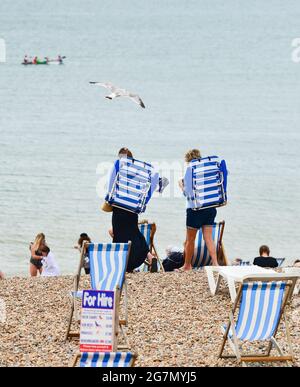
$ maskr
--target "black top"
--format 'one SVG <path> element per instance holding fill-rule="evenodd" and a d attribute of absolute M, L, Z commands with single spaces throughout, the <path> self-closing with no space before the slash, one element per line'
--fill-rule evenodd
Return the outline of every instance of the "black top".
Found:
<path fill-rule="evenodd" d="M 265 257 L 259 256 L 261 257 L 256 257 L 253 262 L 253 264 L 262 267 L 266 267 L 273 268 L 278 267 L 278 263 L 276 259 L 272 257 Z"/>
<path fill-rule="evenodd" d="M 143 263 L 146 258 L 149 251 L 148 245 L 143 235 L 140 231 L 138 225 L 138 215 L 120 208 L 113 207 L 112 219 L 113 233 L 114 234 L 113 241 L 115 243 L 127 243 L 129 240 L 132 243 L 127 267 L 127 271 L 130 272 L 139 267 Z"/>

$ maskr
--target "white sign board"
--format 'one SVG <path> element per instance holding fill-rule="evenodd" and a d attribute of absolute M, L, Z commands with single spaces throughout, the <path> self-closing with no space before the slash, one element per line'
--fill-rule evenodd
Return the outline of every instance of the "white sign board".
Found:
<path fill-rule="evenodd" d="M 115 311 L 115 295 L 113 291 L 84 290 L 82 300 L 82 309 L 80 333 L 80 352 L 102 352 L 113 351 L 114 335 Z"/>

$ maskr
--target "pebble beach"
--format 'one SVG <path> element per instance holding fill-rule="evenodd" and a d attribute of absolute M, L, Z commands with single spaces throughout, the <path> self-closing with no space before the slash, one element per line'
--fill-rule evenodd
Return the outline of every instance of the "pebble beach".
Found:
<path fill-rule="evenodd" d="M 138 358 L 135 366 L 163 367 L 168 366 L 197 366 L 238 366 L 235 361 L 218 359 L 218 353 L 222 340 L 220 325 L 227 322 L 231 303 L 227 287 L 222 284 L 220 293 L 211 297 L 205 273 L 201 271 L 184 273 L 135 273 L 127 275 L 129 300 L 128 305 L 128 325 L 126 329 L 131 351 L 137 352 Z M 0 324 L 0 366 L 53 367 L 68 367 L 75 353 L 79 351 L 79 341 L 75 340 L 64 342 L 70 308 L 69 292 L 72 288 L 73 276 L 64 276 L 48 278 L 26 278 L 14 277 L 0 281 L 0 297 L 6 304 L 6 321 Z M 300 366 L 300 296 L 295 296 L 286 312 L 290 323 L 291 337 L 295 359 L 294 366 Z M 81 287 L 89 288 L 89 276 L 82 276 Z M 283 339 L 281 325 L 277 339 L 285 350 L 286 345 Z M 256 343 L 260 349 L 265 347 L 260 343 Z M 281 365 L 275 362 L 272 366 Z"/>

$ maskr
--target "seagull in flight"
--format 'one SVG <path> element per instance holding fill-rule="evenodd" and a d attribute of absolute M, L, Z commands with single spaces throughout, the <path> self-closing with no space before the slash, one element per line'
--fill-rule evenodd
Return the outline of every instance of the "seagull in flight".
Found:
<path fill-rule="evenodd" d="M 134 94 L 124 89 L 119 88 L 115 86 L 111 83 L 109 82 L 105 83 L 97 82 L 90 81 L 89 83 L 97 86 L 103 87 L 109 90 L 110 94 L 104 97 L 111 100 L 118 97 L 127 97 L 143 108 L 145 108 L 145 106 L 141 98 L 136 94 Z"/>

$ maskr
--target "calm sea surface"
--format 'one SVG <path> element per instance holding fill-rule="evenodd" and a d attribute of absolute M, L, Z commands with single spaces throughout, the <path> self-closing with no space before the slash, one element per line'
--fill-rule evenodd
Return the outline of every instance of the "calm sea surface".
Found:
<path fill-rule="evenodd" d="M 0 64 L 0 268 L 9 275 L 23 275 L 28 273 L 29 250 L 28 244 L 38 232 L 44 232 L 63 273 L 74 273 L 79 257 L 73 247 L 81 231 L 89 233 L 94 241 L 109 241 L 107 231 L 110 226 L 110 215 L 100 211 L 101 200 L 95 189 L 100 176 L 95 171 L 100 163 L 114 160 L 117 150 L 122 146 L 128 146 L 138 159 L 170 164 L 182 160 L 186 149 L 199 146 L 203 155 L 216 154 L 226 159 L 230 171 L 228 192 L 229 205 L 218 210 L 218 219 L 226 219 L 224 242 L 229 259 L 240 257 L 247 259 L 256 256 L 260 244 L 268 244 L 274 257 L 300 258 L 300 207 L 300 153 L 300 65 L 291 60 L 291 41 L 300 35 L 300 1 L 251 1 L 153 0 L 149 1 L 125 0 L 72 0 L 42 2 L 35 0 L 0 0 L 0 37 L 6 41 L 7 61 Z M 162 257 L 167 244 L 181 245 L 185 235 L 185 203 L 183 197 L 153 198 L 144 216 L 158 224 L 156 242 Z M 109 81 L 140 94 L 146 105 L 145 111 L 128 100 L 109 101 L 103 98 L 106 90 L 88 85 L 90 80 Z M 63 66 L 20 66 L 24 54 L 54 57 L 58 54 L 68 56 Z"/>

